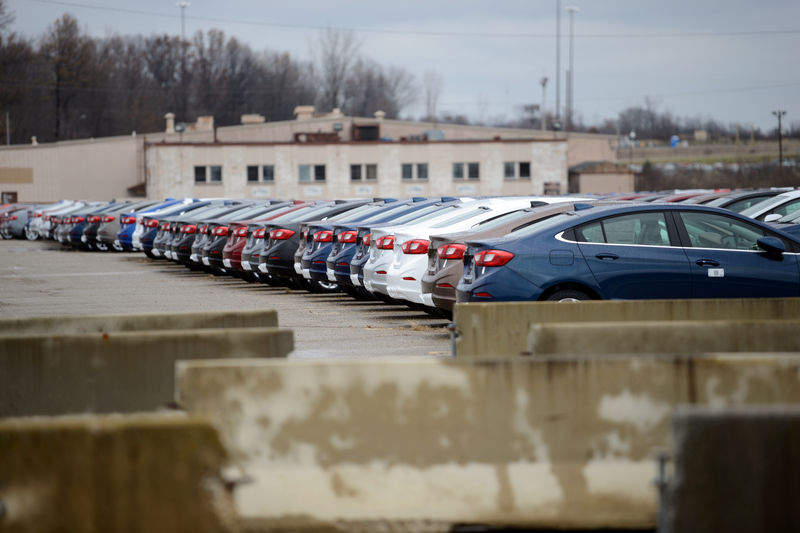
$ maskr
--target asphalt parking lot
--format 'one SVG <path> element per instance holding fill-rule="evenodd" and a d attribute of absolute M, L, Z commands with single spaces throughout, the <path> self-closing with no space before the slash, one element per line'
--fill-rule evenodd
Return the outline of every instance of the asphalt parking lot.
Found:
<path fill-rule="evenodd" d="M 77 251 L 49 241 L 0 240 L 0 317 L 7 318 L 35 316 L 229 310 L 274 309 L 278 312 L 280 326 L 293 329 L 296 340 L 292 358 L 406 356 L 450 356 L 450 338 L 446 328 L 448 321 L 402 306 L 394 306 L 379 302 L 361 302 L 341 293 L 319 294 L 249 283 L 238 279 L 194 272 L 170 262 L 151 260 L 140 253 L 110 253 Z"/>

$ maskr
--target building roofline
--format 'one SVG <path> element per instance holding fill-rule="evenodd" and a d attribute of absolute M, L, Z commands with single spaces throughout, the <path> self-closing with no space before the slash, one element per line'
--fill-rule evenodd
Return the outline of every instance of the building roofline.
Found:
<path fill-rule="evenodd" d="M 328 146 L 339 146 L 343 145 L 352 146 L 401 145 L 432 145 L 455 144 L 474 144 L 495 143 L 504 144 L 545 143 L 566 143 L 567 139 L 562 138 L 552 139 L 520 138 L 515 139 L 493 138 L 485 139 L 462 139 L 428 140 L 350 141 L 324 142 L 266 141 L 222 141 L 205 143 L 201 142 L 145 141 L 145 146 L 161 146 L 172 147 L 176 146 L 205 147 L 246 146 L 307 146 L 311 147 Z"/>

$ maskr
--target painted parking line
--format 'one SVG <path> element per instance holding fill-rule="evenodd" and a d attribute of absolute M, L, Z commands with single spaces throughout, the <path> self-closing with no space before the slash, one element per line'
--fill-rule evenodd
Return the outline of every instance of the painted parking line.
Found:
<path fill-rule="evenodd" d="M 115 271 L 111 272 L 90 272 L 68 273 L 36 274 L 12 274 L 0 275 L 0 279 L 30 279 L 51 278 L 74 277 L 99 276 L 139 275 L 147 274 L 147 271 L 134 271 L 124 272 Z"/>

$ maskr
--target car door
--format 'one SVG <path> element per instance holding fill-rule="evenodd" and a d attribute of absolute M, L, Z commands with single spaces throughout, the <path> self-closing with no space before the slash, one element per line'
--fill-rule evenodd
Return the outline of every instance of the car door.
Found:
<path fill-rule="evenodd" d="M 780 255 L 771 255 L 758 247 L 757 240 L 764 236 L 777 236 L 761 226 L 721 214 L 698 211 L 679 211 L 676 219 L 692 271 L 692 296 L 698 298 L 775 297 L 800 296 L 800 272 L 798 268 L 797 255 L 793 253 L 784 253 Z"/>
<path fill-rule="evenodd" d="M 687 256 L 681 247 L 676 233 L 664 212 L 651 210 L 607 217 L 575 228 L 575 238 L 584 257 L 605 298 L 622 299 L 688 298 L 691 293 L 691 271 Z"/>

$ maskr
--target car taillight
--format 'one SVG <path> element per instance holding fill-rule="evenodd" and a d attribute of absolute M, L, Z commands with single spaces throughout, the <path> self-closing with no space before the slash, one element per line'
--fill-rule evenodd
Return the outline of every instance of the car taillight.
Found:
<path fill-rule="evenodd" d="M 430 242 L 428 240 L 420 239 L 414 239 L 404 243 L 402 246 L 403 253 L 408 254 L 427 254 Z"/>
<path fill-rule="evenodd" d="M 236 235 L 240 237 L 242 237 L 246 236 L 247 232 L 247 228 L 245 227 L 241 227 L 236 231 Z"/>
<path fill-rule="evenodd" d="M 149 219 L 151 220 L 147 220 L 144 222 L 144 226 L 148 228 L 154 228 L 158 227 L 159 223 L 158 220 L 154 219 Z M 163 226 L 162 229 L 166 229 Z"/>
<path fill-rule="evenodd" d="M 199 228 L 199 233 L 202 234 L 207 234 L 208 230 L 208 225 L 204 225 Z"/>
<path fill-rule="evenodd" d="M 42 216 L 42 213 L 34 213 L 34 218 L 38 218 Z"/>
<path fill-rule="evenodd" d="M 121 223 L 124 224 L 135 224 L 136 222 L 136 218 L 134 217 L 124 217 L 121 219 Z"/>
<path fill-rule="evenodd" d="M 514 256 L 514 254 L 506 251 L 498 250 L 486 250 L 480 252 L 475 255 L 474 260 L 476 266 L 489 267 L 503 266 L 511 260 Z"/>
<path fill-rule="evenodd" d="M 275 229 L 270 232 L 270 239 L 275 240 L 286 240 L 291 238 L 295 233 L 293 230 L 287 229 Z"/>
<path fill-rule="evenodd" d="M 455 259 L 463 259 L 466 248 L 465 244 L 450 244 L 448 245 L 440 246 L 437 251 L 437 254 L 440 259 L 448 260 Z"/>
<path fill-rule="evenodd" d="M 338 243 L 355 243 L 357 239 L 357 231 L 346 231 L 338 234 Z"/>
<path fill-rule="evenodd" d="M 49 216 L 45 216 L 44 219 L 44 221 L 50 221 L 51 219 L 51 217 Z"/>
<path fill-rule="evenodd" d="M 102 218 L 102 222 L 105 223 L 113 222 L 116 218 L 116 217 L 111 215 L 107 215 Z"/>
<path fill-rule="evenodd" d="M 189 225 L 185 225 L 181 228 L 181 232 L 185 234 L 195 234 L 197 229 L 196 225 L 190 224 Z"/>
<path fill-rule="evenodd" d="M 17 215 L 12 215 L 10 218 L 10 220 L 17 220 Z"/>
<path fill-rule="evenodd" d="M 376 243 L 376 248 L 384 250 L 390 250 L 394 248 L 394 235 L 388 235 L 386 236 L 380 237 Z"/>
<path fill-rule="evenodd" d="M 67 217 L 63 219 L 63 223 L 66 224 L 70 224 L 71 222 L 71 217 Z"/>
<path fill-rule="evenodd" d="M 161 224 L 160 229 L 160 230 L 165 231 L 169 231 L 170 229 L 170 224 L 169 222 L 165 222 Z M 150 227 L 152 227 L 151 225 Z"/>
<path fill-rule="evenodd" d="M 362 242 L 364 246 L 370 246 L 371 238 L 371 234 L 369 233 L 362 237 Z"/>
<path fill-rule="evenodd" d="M 89 217 L 88 218 L 88 223 L 95 223 L 100 222 L 101 219 L 100 216 L 91 216 Z"/>
<path fill-rule="evenodd" d="M 214 236 L 227 236 L 228 234 L 228 227 L 226 226 L 220 226 L 216 228 L 215 228 L 213 232 Z"/>
<path fill-rule="evenodd" d="M 81 216 L 77 216 L 79 217 L 72 217 L 72 223 L 83 223 L 85 219 Z M 16 219 L 16 216 L 13 218 Z"/>
<path fill-rule="evenodd" d="M 332 242 L 333 232 L 329 230 L 323 230 L 325 231 L 320 231 L 314 234 L 313 239 L 316 242 Z"/>
<path fill-rule="evenodd" d="M 254 232 L 254 238 L 258 239 L 262 239 L 265 238 L 266 232 L 266 228 L 262 228 L 257 230 Z"/>

